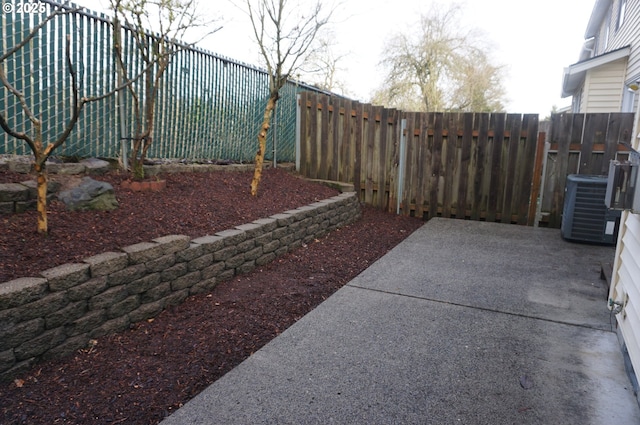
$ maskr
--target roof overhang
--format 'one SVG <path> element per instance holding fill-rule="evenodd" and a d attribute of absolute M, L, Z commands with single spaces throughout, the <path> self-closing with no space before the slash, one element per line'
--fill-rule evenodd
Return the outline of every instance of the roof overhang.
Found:
<path fill-rule="evenodd" d="M 584 81 L 587 71 L 621 59 L 629 57 L 631 50 L 631 46 L 625 46 L 625 47 L 573 64 L 564 69 L 563 75 L 562 92 L 561 97 L 566 98 L 564 97 L 572 96 L 580 87 Z"/>

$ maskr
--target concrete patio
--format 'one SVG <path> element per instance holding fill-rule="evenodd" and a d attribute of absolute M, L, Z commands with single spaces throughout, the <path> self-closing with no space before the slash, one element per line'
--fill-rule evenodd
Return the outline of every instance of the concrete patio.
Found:
<path fill-rule="evenodd" d="M 559 230 L 434 218 L 305 317 L 168 418 L 162 424 L 592 424 L 640 424 L 640 411 L 624 368 L 623 359 L 615 331 L 615 320 L 606 308 L 606 282 L 600 279 L 601 262 L 612 262 L 615 248 L 571 243 L 561 239 Z"/>

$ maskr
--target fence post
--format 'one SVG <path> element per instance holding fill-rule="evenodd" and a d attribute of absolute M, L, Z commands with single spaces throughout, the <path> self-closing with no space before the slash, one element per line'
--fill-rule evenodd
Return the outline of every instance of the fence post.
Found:
<path fill-rule="evenodd" d="M 535 161 L 534 162 L 533 179 L 530 198 L 530 206 L 528 216 L 528 225 L 531 226 L 538 227 L 541 216 L 542 199 L 540 199 L 541 187 L 543 187 L 545 178 L 548 147 L 548 145 L 545 132 L 539 132 L 537 140 Z"/>
<path fill-rule="evenodd" d="M 396 214 L 399 215 L 400 213 L 400 207 L 403 196 L 404 181 L 406 162 L 406 127 L 406 119 L 401 119 L 400 134 L 400 150 L 399 155 L 398 178 L 397 203 L 396 208 Z"/>
<path fill-rule="evenodd" d="M 117 111 L 116 118 L 118 122 L 120 134 L 119 141 L 120 139 L 120 145 L 121 165 L 124 171 L 129 170 L 128 161 L 128 155 L 127 144 L 130 140 L 125 136 L 126 132 L 125 112 L 124 95 L 124 89 L 116 92 L 117 102 Z M 124 82 L 122 71 L 119 66 L 116 66 L 117 78 L 117 83 L 118 87 L 122 86 Z"/>
<path fill-rule="evenodd" d="M 301 112 L 301 95 L 296 93 L 296 120 L 295 124 L 296 128 L 295 135 L 295 163 L 296 171 L 300 172 L 301 152 Z"/>

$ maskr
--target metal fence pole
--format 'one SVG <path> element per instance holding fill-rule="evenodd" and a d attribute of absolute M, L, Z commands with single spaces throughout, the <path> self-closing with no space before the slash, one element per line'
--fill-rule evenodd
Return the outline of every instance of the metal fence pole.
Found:
<path fill-rule="evenodd" d="M 397 202 L 396 209 L 396 214 L 400 215 L 400 206 L 402 201 L 403 195 L 404 181 L 406 162 L 406 147 L 407 141 L 406 134 L 406 119 L 401 119 L 400 134 L 400 150 L 399 155 L 398 178 Z"/>
<path fill-rule="evenodd" d="M 296 107 L 295 140 L 295 165 L 296 171 L 300 171 L 301 155 L 300 148 L 301 150 L 301 133 L 300 135 L 301 127 L 301 115 L 302 111 L 300 103 L 301 95 L 296 93 Z"/>

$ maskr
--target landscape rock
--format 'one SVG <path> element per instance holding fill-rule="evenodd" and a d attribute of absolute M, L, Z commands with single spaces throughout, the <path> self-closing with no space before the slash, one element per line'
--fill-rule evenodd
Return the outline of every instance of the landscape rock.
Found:
<path fill-rule="evenodd" d="M 87 173 L 93 175 L 100 175 L 104 174 L 108 172 L 110 168 L 110 162 L 106 161 L 96 158 L 87 158 L 78 162 L 84 166 Z"/>
<path fill-rule="evenodd" d="M 8 160 L 9 171 L 25 174 L 30 173 L 33 168 L 33 158 L 28 156 L 16 156 Z"/>
<path fill-rule="evenodd" d="M 72 211 L 79 210 L 112 210 L 118 208 L 118 202 L 116 199 L 113 186 L 108 183 L 95 180 L 89 177 L 84 177 L 79 185 L 69 190 L 63 191 L 59 193 L 58 198 L 67 205 L 67 209 Z"/>
<path fill-rule="evenodd" d="M 47 161 L 46 166 L 48 172 L 52 174 L 75 175 L 83 174 L 86 170 L 86 168 L 83 164 L 79 163 L 68 163 L 60 162 L 62 163 Z"/>

